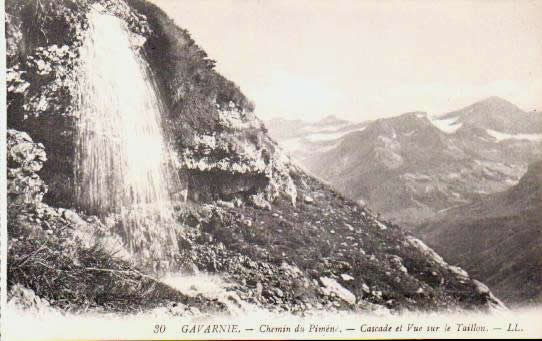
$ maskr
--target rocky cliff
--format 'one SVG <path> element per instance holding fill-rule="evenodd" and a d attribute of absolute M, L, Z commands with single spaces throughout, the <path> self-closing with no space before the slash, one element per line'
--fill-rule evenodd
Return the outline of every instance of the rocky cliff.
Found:
<path fill-rule="evenodd" d="M 66 310 L 135 311 L 161 307 L 173 314 L 193 314 L 196 307 L 212 312 L 232 309 L 231 300 L 251 303 L 269 310 L 303 312 L 320 309 L 401 311 L 405 310 L 468 309 L 485 310 L 504 307 L 484 285 L 472 279 L 460 268 L 448 264 L 425 244 L 401 231 L 397 226 L 384 222 L 294 166 L 267 135 L 263 125 L 254 115 L 254 107 L 233 83 L 225 79 L 213 69 L 214 63 L 193 41 L 186 30 L 178 28 L 160 9 L 142 0 L 63 0 L 7 1 L 8 87 L 8 148 L 9 246 L 8 285 L 12 302 L 24 301 L 30 290 L 56 308 Z M 175 247 L 162 243 L 160 222 L 149 223 L 141 234 L 126 235 L 119 228 L 115 216 L 99 214 L 77 204 L 77 129 L 81 119 L 77 111 L 78 70 L 84 61 L 80 50 L 92 25 L 89 21 L 91 11 L 119 19 L 129 36 L 130 49 L 150 67 L 147 77 L 160 101 L 164 133 L 171 152 L 171 162 L 182 185 L 171 194 L 176 224 L 174 230 Z M 186 292 L 198 288 L 174 288 L 153 277 L 167 273 L 180 272 L 186 277 L 216 275 L 228 286 L 229 297 L 213 298 Z M 131 238 L 154 252 L 151 260 L 145 253 L 135 255 L 128 246 Z M 164 260 L 159 257 L 166 252 L 172 256 Z"/>

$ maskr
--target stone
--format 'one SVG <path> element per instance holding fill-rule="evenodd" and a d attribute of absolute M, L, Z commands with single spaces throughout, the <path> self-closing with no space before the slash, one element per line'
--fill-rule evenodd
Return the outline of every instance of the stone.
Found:
<path fill-rule="evenodd" d="M 50 305 L 49 301 L 36 295 L 34 291 L 30 289 L 26 288 L 19 284 L 15 284 L 10 290 L 8 304 L 17 306 L 26 310 L 30 310 L 36 312 L 49 314 L 53 311 Z"/>
<path fill-rule="evenodd" d="M 489 288 L 484 284 L 480 282 L 477 280 L 473 280 L 473 282 L 475 285 L 475 289 L 478 294 L 489 294 L 490 292 Z"/>
<path fill-rule="evenodd" d="M 243 207 L 243 200 L 242 200 L 239 198 L 235 198 L 233 201 L 234 206 L 238 208 Z"/>
<path fill-rule="evenodd" d="M 464 279 L 468 279 L 469 277 L 468 273 L 463 269 L 457 266 L 448 266 L 449 270 L 453 273 L 459 278 Z"/>
<path fill-rule="evenodd" d="M 78 226 L 81 225 L 85 225 L 87 224 L 78 214 L 71 210 L 67 209 L 62 213 L 63 218 L 72 223 Z"/>
<path fill-rule="evenodd" d="M 390 262 L 398 269 L 402 272 L 404 273 L 408 273 L 408 272 L 407 268 L 403 265 L 403 261 L 401 257 L 395 255 L 391 255 L 393 256 L 390 256 Z"/>
<path fill-rule="evenodd" d="M 375 297 L 380 299 L 381 297 L 382 299 L 382 292 L 378 290 L 374 290 L 370 292 L 372 293 L 371 294 Z"/>
<path fill-rule="evenodd" d="M 256 293 L 259 297 L 260 296 L 262 295 L 263 287 L 261 283 L 262 282 L 257 282 L 256 285 Z"/>
<path fill-rule="evenodd" d="M 355 278 L 347 274 L 341 274 L 340 276 L 342 280 L 346 282 L 349 281 L 353 281 L 354 279 Z"/>
<path fill-rule="evenodd" d="M 321 283 L 324 287 L 324 292 L 328 295 L 334 294 L 348 303 L 352 305 L 356 303 L 356 296 L 351 292 L 338 283 L 337 281 L 333 279 L 328 277 L 323 276 L 319 278 Z"/>
<path fill-rule="evenodd" d="M 261 209 L 270 210 L 271 210 L 271 204 L 264 198 L 262 194 L 258 194 L 256 195 L 251 195 L 249 198 L 250 202 L 256 207 Z"/>
<path fill-rule="evenodd" d="M 235 204 L 233 202 L 227 201 L 218 200 L 217 202 L 216 200 L 217 205 L 222 206 L 220 207 L 228 208 L 232 209 L 235 208 Z"/>

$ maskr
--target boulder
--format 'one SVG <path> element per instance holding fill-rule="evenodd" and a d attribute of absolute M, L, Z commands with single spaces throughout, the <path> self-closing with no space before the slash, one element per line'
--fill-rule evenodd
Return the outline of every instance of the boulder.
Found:
<path fill-rule="evenodd" d="M 271 204 L 265 199 L 261 193 L 259 194 L 251 195 L 249 198 L 250 202 L 256 207 L 261 209 L 270 210 L 271 210 Z"/>
<path fill-rule="evenodd" d="M 354 305 L 356 302 L 356 296 L 351 292 L 338 283 L 335 279 L 323 276 L 319 278 L 320 281 L 323 286 L 323 291 L 328 295 L 334 294 L 345 301 L 349 304 Z"/>
<path fill-rule="evenodd" d="M 305 195 L 304 198 L 303 197 L 305 203 L 314 203 L 314 199 L 312 197 Z"/>
<path fill-rule="evenodd" d="M 346 282 L 351 281 L 355 280 L 353 279 L 355 278 L 347 274 L 342 274 L 340 275 L 342 280 Z"/>
<path fill-rule="evenodd" d="M 41 314 L 49 314 L 54 312 L 50 305 L 49 301 L 47 299 L 38 297 L 33 290 L 26 288 L 19 284 L 15 284 L 10 290 L 9 293 L 8 304 L 16 307 L 20 309 L 29 310 Z"/>

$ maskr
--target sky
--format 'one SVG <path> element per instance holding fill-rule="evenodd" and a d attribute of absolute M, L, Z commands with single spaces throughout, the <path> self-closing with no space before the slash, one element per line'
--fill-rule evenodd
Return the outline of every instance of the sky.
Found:
<path fill-rule="evenodd" d="M 450 1 L 409 0 L 405 1 L 332 0 L 152 0 L 170 15 L 180 27 L 188 29 L 194 39 L 217 63 L 216 70 L 240 86 L 242 91 L 255 103 L 257 115 L 262 119 L 279 118 L 317 120 L 331 114 L 354 122 L 392 116 L 411 111 L 424 111 L 435 115 L 459 109 L 490 96 L 505 98 L 525 110 L 542 110 L 542 0 L 506 1 L 502 0 Z"/>

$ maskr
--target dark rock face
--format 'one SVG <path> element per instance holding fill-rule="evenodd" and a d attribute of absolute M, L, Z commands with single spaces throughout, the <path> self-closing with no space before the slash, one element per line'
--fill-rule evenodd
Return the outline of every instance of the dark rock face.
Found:
<path fill-rule="evenodd" d="M 77 49 L 87 25 L 86 14 L 92 5 L 123 20 L 151 67 L 157 91 L 164 103 L 165 129 L 174 154 L 174 163 L 185 186 L 175 205 L 178 227 L 175 231 L 179 250 L 174 263 L 164 267 L 160 261 L 139 265 L 157 275 L 163 270 L 220 274 L 240 300 L 253 303 L 271 310 L 301 312 L 316 308 L 355 310 L 409 310 L 466 309 L 485 310 L 502 307 L 501 303 L 460 269 L 449 265 L 430 249 L 392 224 L 385 223 L 294 166 L 267 135 L 262 124 L 253 113 L 253 107 L 236 86 L 213 70 L 214 62 L 195 44 L 186 31 L 178 28 L 157 8 L 143 0 L 43 1 L 37 2 L 8 1 L 8 126 L 17 130 L 10 130 L 8 143 L 10 214 L 9 288 L 27 287 L 57 308 L 80 311 L 88 309 L 124 311 L 165 307 L 172 313 L 170 304 L 180 302 L 188 306 L 201 307 L 210 300 L 188 298 L 177 290 L 158 282 L 134 267 L 114 219 L 100 218 L 73 207 L 74 128 L 77 123 L 73 108 L 72 88 L 77 81 L 72 71 L 79 61 Z M 211 300 L 210 311 L 225 309 L 223 305 Z M 160 241 L 148 237 L 149 248 L 155 248 Z M 42 203 L 46 183 L 50 187 Z M 39 21 L 30 23 L 38 12 Z M 13 289 L 14 295 L 25 291 Z"/>

